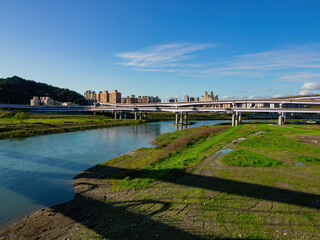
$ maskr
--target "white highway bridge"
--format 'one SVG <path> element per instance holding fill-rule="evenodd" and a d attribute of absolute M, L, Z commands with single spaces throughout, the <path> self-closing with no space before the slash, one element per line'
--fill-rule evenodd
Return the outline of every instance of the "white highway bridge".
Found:
<path fill-rule="evenodd" d="M 129 111 L 135 113 L 135 119 L 138 120 L 138 112 L 140 119 L 149 112 L 171 112 L 176 114 L 176 124 L 187 124 L 188 118 L 188 113 L 204 112 L 208 113 L 213 112 L 224 112 L 232 115 L 232 125 L 236 126 L 242 123 L 242 113 L 274 113 L 278 114 L 278 124 L 280 125 L 286 122 L 286 115 L 291 113 L 310 114 L 315 114 L 320 115 L 320 108 L 313 108 L 316 106 L 320 106 L 320 94 L 316 95 L 298 96 L 279 98 L 243 100 L 210 101 L 194 102 L 161 103 L 127 104 L 100 103 L 94 106 L 34 106 L 26 105 L 0 104 L 0 108 L 14 110 L 23 110 L 49 112 L 49 111 L 60 112 L 105 112 L 109 111 L 114 113 L 115 118 L 126 118 L 126 115 Z"/>

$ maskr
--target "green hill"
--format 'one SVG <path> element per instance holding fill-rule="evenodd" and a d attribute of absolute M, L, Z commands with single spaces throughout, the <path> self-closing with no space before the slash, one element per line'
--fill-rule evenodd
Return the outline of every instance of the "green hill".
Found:
<path fill-rule="evenodd" d="M 34 96 L 48 96 L 59 102 L 74 102 L 78 104 L 84 104 L 85 100 L 83 96 L 77 92 L 62 88 L 55 87 L 47 84 L 24 79 L 16 76 L 8 78 L 0 78 L 0 103 L 21 104 L 30 104 L 30 99 Z"/>

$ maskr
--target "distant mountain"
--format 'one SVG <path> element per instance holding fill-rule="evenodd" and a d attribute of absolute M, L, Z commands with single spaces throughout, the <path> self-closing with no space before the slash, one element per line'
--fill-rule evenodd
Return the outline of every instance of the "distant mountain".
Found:
<path fill-rule="evenodd" d="M 48 96 L 60 102 L 74 102 L 78 104 L 84 104 L 85 102 L 84 96 L 74 91 L 67 89 L 55 87 L 47 84 L 24 79 L 17 76 L 15 76 L 8 78 L 0 78 L 0 103 L 21 104 L 30 104 L 30 99 L 34 96 Z"/>

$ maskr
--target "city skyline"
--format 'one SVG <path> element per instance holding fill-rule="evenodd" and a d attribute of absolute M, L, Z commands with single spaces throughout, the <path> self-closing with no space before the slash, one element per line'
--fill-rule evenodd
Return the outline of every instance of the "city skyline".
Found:
<path fill-rule="evenodd" d="M 320 22 L 317 11 L 320 6 L 319 1 L 289 1 L 248 1 L 163 1 L 159 2 L 141 1 L 66 1 L 4 1 L 0 3 L 0 26 L 4 37 L 0 39 L 0 77 L 10 77 L 16 75 L 28 79 L 74 90 L 82 94 L 88 89 L 119 89 L 125 97 L 134 93 L 138 96 L 150 95 L 157 96 L 165 101 L 173 97 L 183 99 L 185 95 L 199 96 L 208 89 L 212 89 L 220 99 L 270 97 L 314 93 L 320 93 L 320 35 L 316 30 Z"/>

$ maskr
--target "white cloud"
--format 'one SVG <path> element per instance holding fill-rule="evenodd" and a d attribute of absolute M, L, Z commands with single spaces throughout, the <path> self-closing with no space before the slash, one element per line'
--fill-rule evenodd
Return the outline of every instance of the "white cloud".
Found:
<path fill-rule="evenodd" d="M 261 52 L 249 54 L 245 54 L 232 57 L 224 62 L 222 67 L 213 69 L 210 71 L 221 73 L 225 75 L 227 74 L 232 75 L 239 75 L 256 74 L 260 75 L 267 72 L 279 70 L 296 69 L 311 69 L 316 70 L 318 67 L 320 71 L 320 45 L 305 45 L 303 46 L 288 46 L 281 49 L 270 51 Z"/>
<path fill-rule="evenodd" d="M 194 63 L 191 61 L 198 51 L 217 46 L 212 44 L 199 44 L 177 43 L 171 43 L 173 44 L 156 45 L 137 51 L 127 52 L 116 54 L 116 56 L 124 60 L 121 64 L 126 67 L 134 71 L 151 72 L 165 72 L 177 75 L 200 78 L 235 77 L 239 76 L 244 77 L 257 78 L 257 79 L 268 76 L 281 81 L 288 81 L 303 82 L 320 76 L 320 45 L 310 44 L 297 46 L 297 45 L 284 46 L 273 50 L 239 55 L 212 60 L 212 58 L 206 62 L 205 58 L 201 59 L 202 64 Z"/>
<path fill-rule="evenodd" d="M 308 90 L 303 90 L 299 92 L 299 95 L 309 95 L 310 93 L 310 91 Z"/>
<path fill-rule="evenodd" d="M 320 82 L 307 82 L 303 84 L 300 89 L 301 90 L 299 94 L 302 95 L 306 95 L 311 93 L 311 91 L 313 91 L 320 90 Z"/>
<path fill-rule="evenodd" d="M 308 82 L 304 84 L 303 85 L 301 88 L 301 90 L 320 90 L 320 82 Z"/>
<path fill-rule="evenodd" d="M 215 46 L 211 44 L 198 44 L 176 43 L 172 43 L 174 44 L 155 45 L 139 51 L 120 53 L 115 56 L 126 60 L 120 64 L 130 67 L 137 67 L 141 68 L 150 67 L 186 67 L 193 67 L 200 66 L 197 64 L 186 64 L 178 63 L 191 58 L 191 53 L 211 47 Z"/>
<path fill-rule="evenodd" d="M 224 100 L 231 99 L 231 97 L 229 96 L 219 96 L 219 99 Z"/>

